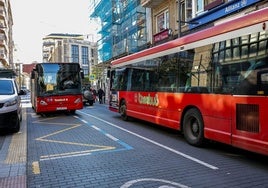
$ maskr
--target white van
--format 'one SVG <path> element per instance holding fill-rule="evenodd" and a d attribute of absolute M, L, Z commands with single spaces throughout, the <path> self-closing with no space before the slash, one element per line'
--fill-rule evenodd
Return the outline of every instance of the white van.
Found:
<path fill-rule="evenodd" d="M 16 82 L 14 78 L 0 78 L 0 129 L 8 129 L 12 131 L 13 132 L 19 132 L 20 128 L 20 123 L 22 119 L 22 111 L 20 95 L 21 95 L 25 94 L 23 90 L 18 91 L 18 87 Z"/>

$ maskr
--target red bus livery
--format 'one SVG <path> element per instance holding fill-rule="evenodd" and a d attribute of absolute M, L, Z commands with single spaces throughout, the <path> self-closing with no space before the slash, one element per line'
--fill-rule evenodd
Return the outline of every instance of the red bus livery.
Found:
<path fill-rule="evenodd" d="M 36 65 L 32 72 L 31 79 L 31 100 L 33 108 L 37 113 L 43 113 L 61 111 L 67 111 L 75 114 L 75 110 L 83 108 L 82 94 L 81 85 L 82 84 L 81 80 L 82 74 L 79 63 L 41 63 Z"/>
<path fill-rule="evenodd" d="M 110 110 L 119 112 L 124 120 L 133 117 L 137 118 L 182 131 L 187 142 L 197 146 L 201 145 L 205 139 L 213 140 L 262 154 L 268 155 L 268 124 L 266 116 L 268 111 L 268 7 L 244 16 L 174 40 L 113 61 L 111 68 L 110 100 L 109 105 Z"/>

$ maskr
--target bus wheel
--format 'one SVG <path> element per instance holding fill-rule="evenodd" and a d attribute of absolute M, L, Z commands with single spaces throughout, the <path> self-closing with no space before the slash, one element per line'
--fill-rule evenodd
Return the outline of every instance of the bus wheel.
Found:
<path fill-rule="evenodd" d="M 192 145 L 197 146 L 199 146 L 203 144 L 204 138 L 204 125 L 202 117 L 199 111 L 198 110 L 193 108 L 187 111 L 184 117 L 183 124 L 183 130 L 184 136 L 187 142 Z"/>
<path fill-rule="evenodd" d="M 76 110 L 70 110 L 70 114 L 73 114 L 71 115 L 75 114 Z"/>
<path fill-rule="evenodd" d="M 127 105 L 126 107 L 126 102 L 124 101 L 122 101 L 120 106 L 119 113 L 121 114 L 121 118 L 125 121 L 129 120 L 128 119 L 128 117 L 126 113 Z"/>

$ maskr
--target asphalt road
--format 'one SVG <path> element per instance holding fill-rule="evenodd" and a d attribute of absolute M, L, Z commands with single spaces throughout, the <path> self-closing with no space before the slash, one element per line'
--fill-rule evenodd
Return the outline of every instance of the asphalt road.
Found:
<path fill-rule="evenodd" d="M 29 188 L 38 187 L 118 187 L 122 188 L 151 187 L 166 188 L 185 187 L 268 187 L 268 168 L 267 157 L 241 150 L 217 143 L 210 142 L 201 148 L 194 147 L 187 144 L 180 132 L 160 127 L 150 123 L 137 120 L 126 122 L 121 120 L 118 114 L 108 110 L 107 105 L 95 103 L 93 107 L 86 107 L 82 110 L 77 111 L 75 115 L 65 114 L 50 114 L 45 117 L 37 116 L 31 108 L 27 108 L 27 184 Z"/>

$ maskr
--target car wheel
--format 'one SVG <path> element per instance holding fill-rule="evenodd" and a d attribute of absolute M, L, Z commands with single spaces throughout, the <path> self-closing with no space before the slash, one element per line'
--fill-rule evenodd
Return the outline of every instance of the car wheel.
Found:
<path fill-rule="evenodd" d="M 20 131 L 20 119 L 21 118 L 17 117 L 16 125 L 13 129 L 13 132 L 16 133 Z"/>
<path fill-rule="evenodd" d="M 21 123 L 22 120 L 22 112 L 20 112 L 20 118 L 19 119 Z"/>

